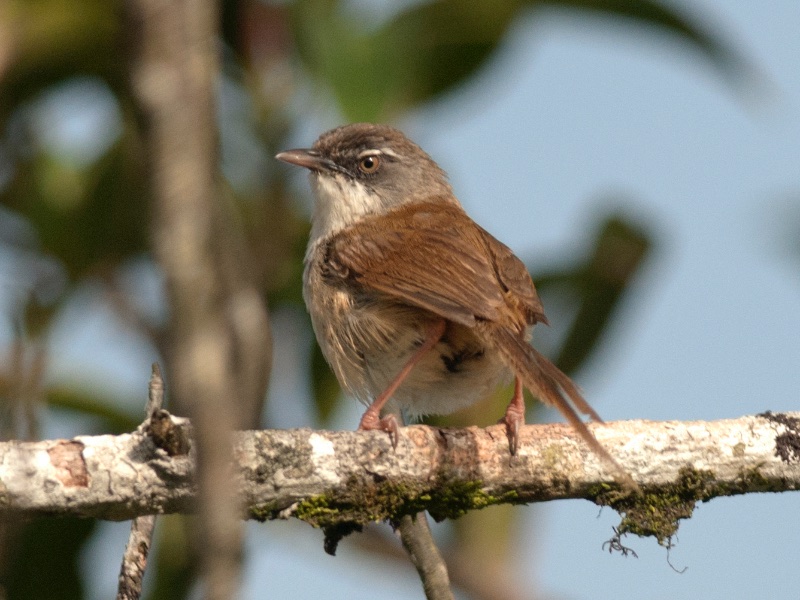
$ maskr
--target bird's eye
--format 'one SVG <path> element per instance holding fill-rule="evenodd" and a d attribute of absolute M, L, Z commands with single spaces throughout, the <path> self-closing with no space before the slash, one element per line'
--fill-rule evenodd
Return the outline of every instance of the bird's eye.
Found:
<path fill-rule="evenodd" d="M 358 166 L 361 171 L 366 174 L 373 174 L 379 169 L 381 162 L 379 157 L 375 155 L 369 155 L 365 156 L 359 160 Z"/>

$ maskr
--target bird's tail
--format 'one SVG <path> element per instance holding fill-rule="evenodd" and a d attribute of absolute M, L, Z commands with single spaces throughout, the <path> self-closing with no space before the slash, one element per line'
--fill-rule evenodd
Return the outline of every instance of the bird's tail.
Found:
<path fill-rule="evenodd" d="M 598 423 L 603 421 L 583 397 L 575 383 L 547 358 L 531 346 L 525 339 L 506 328 L 497 327 L 491 329 L 490 336 L 505 362 L 529 390 L 542 402 L 555 407 L 572 426 L 591 449 L 614 470 L 616 480 L 634 490 L 639 488 L 632 478 L 599 442 L 577 413 L 576 409 Z"/>

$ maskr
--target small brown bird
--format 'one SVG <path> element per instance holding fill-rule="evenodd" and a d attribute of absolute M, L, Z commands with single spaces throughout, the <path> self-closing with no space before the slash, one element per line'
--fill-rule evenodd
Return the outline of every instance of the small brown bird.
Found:
<path fill-rule="evenodd" d="M 525 413 L 523 386 L 545 403 L 556 407 L 588 444 L 627 484 L 633 481 L 591 433 L 572 406 L 599 423 L 601 419 L 582 396 L 575 383 L 529 344 L 533 325 L 547 322 L 533 282 L 524 264 L 505 246 L 473 221 L 458 202 L 443 170 L 419 147 L 394 128 L 369 123 L 342 126 L 320 136 L 311 149 L 288 150 L 277 155 L 277 159 L 309 169 L 315 200 L 311 233 L 305 259 L 304 296 L 321 349 L 343 388 L 368 406 L 358 428 L 387 430 L 396 445 L 398 422 L 392 413 L 381 418 L 381 411 L 388 406 L 412 416 L 449 413 L 477 401 L 514 375 L 516 389 L 504 416 L 511 454 L 515 454 Z"/>

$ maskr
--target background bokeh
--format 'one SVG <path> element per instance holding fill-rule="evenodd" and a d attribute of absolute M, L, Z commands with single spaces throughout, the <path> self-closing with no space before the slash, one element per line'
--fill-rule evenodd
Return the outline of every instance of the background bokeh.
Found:
<path fill-rule="evenodd" d="M 381 120 L 399 125 L 444 167 L 469 214 L 524 259 L 535 276 L 553 327 L 536 333 L 535 341 L 570 370 L 604 419 L 710 420 L 770 410 L 796 410 L 800 376 L 800 167 L 799 5 L 794 0 L 665 2 L 268 2 L 243 1 L 223 3 L 224 70 L 219 99 L 221 169 L 273 319 L 273 375 L 260 426 L 354 428 L 361 408 L 339 393 L 319 358 L 299 296 L 299 278 L 310 204 L 306 179 L 271 159 L 277 150 L 310 144 L 320 132 L 349 120 Z M 142 417 L 150 363 L 163 355 L 161 332 L 168 317 L 159 269 L 149 251 L 148 201 L 140 179 L 142 160 L 126 76 L 125 22 L 116 3 L 96 0 L 10 1 L 0 12 L 0 425 L 4 438 L 38 438 L 130 430 Z M 795 493 L 714 499 L 683 524 L 670 552 L 651 539 L 627 539 L 638 559 L 604 552 L 616 515 L 584 501 L 492 509 L 435 527 L 463 598 L 784 598 L 800 587 L 796 543 L 800 530 L 800 500 Z M 343 541 L 336 559 L 323 554 L 321 532 L 295 522 L 249 524 L 243 598 L 421 598 L 420 584 L 385 524 Z M 44 519 L 25 524 L 3 524 L 0 563 L 8 598 L 107 598 L 113 593 L 128 524 Z M 145 585 L 148 599 L 191 596 L 193 574 L 185 554 L 186 518 L 160 519 L 153 564 Z M 452 422 L 491 423 L 501 415 L 500 397 Z M 536 418 L 558 418 L 538 409 Z"/>

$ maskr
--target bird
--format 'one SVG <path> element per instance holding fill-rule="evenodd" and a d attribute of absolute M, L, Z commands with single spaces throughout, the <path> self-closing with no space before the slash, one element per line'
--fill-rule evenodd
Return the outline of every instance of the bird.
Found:
<path fill-rule="evenodd" d="M 310 148 L 288 150 L 275 155 L 278 160 L 307 169 L 314 199 L 309 240 L 304 260 L 303 295 L 321 351 L 345 391 L 367 405 L 358 429 L 387 431 L 396 447 L 398 436 L 397 411 L 410 417 L 450 413 L 475 402 L 513 378 L 514 391 L 503 418 L 511 455 L 518 454 L 520 428 L 525 422 L 524 387 L 542 402 L 555 407 L 588 445 L 628 487 L 635 486 L 632 478 L 590 432 L 578 412 L 601 424 L 602 420 L 585 399 L 575 383 L 530 344 L 533 326 L 548 321 L 528 270 L 510 249 L 471 219 L 458 201 L 443 169 L 421 148 L 397 129 L 383 124 L 358 123 L 341 126 L 322 134 Z"/>

